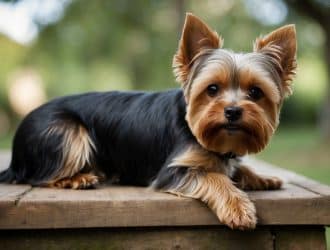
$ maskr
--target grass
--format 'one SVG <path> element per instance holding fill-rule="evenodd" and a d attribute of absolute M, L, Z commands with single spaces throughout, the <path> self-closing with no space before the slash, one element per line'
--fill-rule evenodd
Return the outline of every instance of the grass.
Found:
<path fill-rule="evenodd" d="M 290 170 L 306 176 L 322 183 L 330 185 L 330 144 L 324 142 L 319 134 L 319 131 L 310 127 L 303 128 L 280 128 L 275 135 L 266 150 L 259 154 L 257 157 L 273 164 Z M 327 249 L 330 250 L 330 227 L 326 229 L 326 237 L 328 244 Z"/>

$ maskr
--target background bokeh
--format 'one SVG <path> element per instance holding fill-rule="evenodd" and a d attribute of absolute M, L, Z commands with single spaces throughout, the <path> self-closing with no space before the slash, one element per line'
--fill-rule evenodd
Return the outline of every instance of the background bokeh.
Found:
<path fill-rule="evenodd" d="M 330 185 L 330 18 L 330 0 L 324 0 L 202 0 L 170 0 L 166 1 L 152 0 L 120 0 L 116 1 L 104 0 L 26 0 L 8 1 L 0 0 L 0 148 L 9 150 L 14 131 L 22 117 L 35 107 L 57 96 L 74 94 L 88 91 L 127 90 L 135 89 L 160 90 L 178 87 L 174 80 L 171 68 L 172 56 L 176 50 L 186 10 L 200 17 L 225 38 L 225 47 L 237 51 L 250 51 L 255 38 L 287 23 L 295 23 L 298 33 L 298 73 L 294 83 L 294 95 L 287 100 L 282 113 L 279 131 L 274 137 L 270 145 L 259 157 L 270 162 L 295 171 Z"/>

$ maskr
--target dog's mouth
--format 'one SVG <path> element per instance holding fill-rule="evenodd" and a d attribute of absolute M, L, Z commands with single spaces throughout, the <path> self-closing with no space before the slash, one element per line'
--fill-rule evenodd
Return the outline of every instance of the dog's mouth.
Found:
<path fill-rule="evenodd" d="M 241 126 L 237 124 L 222 124 L 224 125 L 221 125 L 220 124 L 219 129 L 223 129 L 228 131 L 231 132 L 240 131 L 240 130 L 244 131 L 245 129 Z"/>
<path fill-rule="evenodd" d="M 230 134 L 234 134 L 240 132 L 241 132 L 245 133 L 250 134 L 250 130 L 246 127 L 240 124 L 232 123 L 224 123 L 226 124 L 221 124 L 216 126 L 211 129 L 212 130 L 211 134 L 215 134 L 220 132 L 222 130 L 228 132 Z"/>
<path fill-rule="evenodd" d="M 238 135 L 243 133 L 246 134 L 250 135 L 252 134 L 251 130 L 247 127 L 241 124 L 233 123 L 224 123 L 220 124 L 214 125 L 205 130 L 204 134 L 203 134 L 205 138 L 211 138 L 222 132 L 224 132 L 232 136 Z"/>

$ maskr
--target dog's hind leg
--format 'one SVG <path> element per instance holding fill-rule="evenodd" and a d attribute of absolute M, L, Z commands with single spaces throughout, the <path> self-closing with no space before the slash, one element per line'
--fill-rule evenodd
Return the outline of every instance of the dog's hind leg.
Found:
<path fill-rule="evenodd" d="M 261 176 L 255 173 L 250 169 L 249 168 L 244 166 L 240 166 L 236 171 L 232 179 L 237 187 L 244 190 L 273 190 L 280 189 L 282 185 L 282 181 L 279 178 L 275 177 L 271 177 Z"/>
<path fill-rule="evenodd" d="M 78 189 L 84 189 L 93 187 L 99 183 L 99 178 L 98 176 L 91 173 L 77 173 L 79 174 L 75 174 L 72 178 L 69 177 L 61 179 L 51 182 L 47 183 L 47 187 L 65 188 Z"/>
<path fill-rule="evenodd" d="M 14 139 L 11 163 L 9 168 L 0 174 L 0 182 L 23 184 L 30 184 L 34 186 L 47 186 L 67 188 L 88 188 L 95 185 L 98 182 L 101 175 L 96 168 L 95 157 L 96 152 L 95 143 L 86 127 L 78 115 L 71 112 L 55 109 L 52 107 L 44 107 L 29 114 L 23 121 L 17 130 Z"/>
<path fill-rule="evenodd" d="M 45 134 L 46 138 L 51 137 L 55 134 L 60 134 L 62 139 L 61 146 L 62 155 L 59 168 L 51 179 L 42 185 L 44 186 L 62 188 L 83 189 L 92 187 L 98 184 L 100 176 L 96 173 L 96 169 L 93 163 L 93 155 L 95 151 L 95 147 L 85 127 L 78 123 L 70 122 L 58 123 L 49 127 Z"/>

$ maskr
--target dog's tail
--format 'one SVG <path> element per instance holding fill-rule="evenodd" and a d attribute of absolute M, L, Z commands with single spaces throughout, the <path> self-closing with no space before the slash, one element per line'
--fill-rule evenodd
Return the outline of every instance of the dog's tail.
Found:
<path fill-rule="evenodd" d="M 14 173 L 13 173 L 11 168 L 9 166 L 9 168 L 1 172 L 0 173 L 0 183 L 11 183 L 15 180 L 15 176 Z"/>

